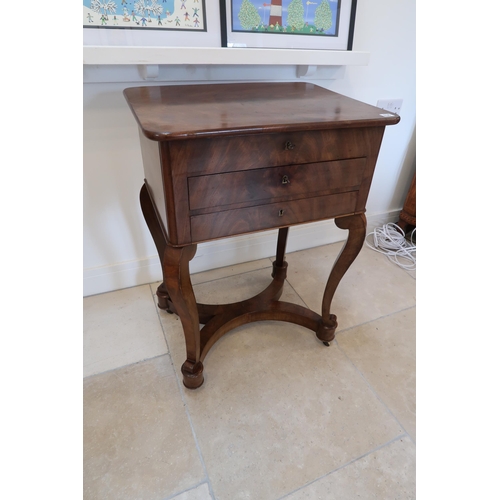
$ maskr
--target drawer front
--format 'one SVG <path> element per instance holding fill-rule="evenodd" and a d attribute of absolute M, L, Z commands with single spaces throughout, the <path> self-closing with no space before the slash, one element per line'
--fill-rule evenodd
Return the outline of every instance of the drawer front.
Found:
<path fill-rule="evenodd" d="M 280 203 L 275 203 L 234 210 L 229 210 L 208 214 L 199 215 L 191 217 L 191 234 L 193 242 L 207 241 L 211 239 L 269 229 L 335 217 L 341 215 L 354 214 L 358 192 L 348 192 L 339 194 L 322 196 Z"/>
<path fill-rule="evenodd" d="M 172 141 L 169 146 L 169 154 L 173 165 L 186 165 L 188 176 L 246 170 L 276 166 L 319 162 L 367 156 L 369 147 L 366 138 L 366 129 L 340 129 L 334 130 L 283 133 L 271 134 L 255 134 L 221 138 L 199 139 L 180 141 Z"/>
<path fill-rule="evenodd" d="M 233 204 L 258 201 L 291 196 L 310 196 L 318 193 L 346 191 L 358 189 L 362 181 L 366 162 L 364 157 L 351 160 L 344 160 L 298 165 L 290 165 L 286 166 L 193 177 L 188 179 L 189 187 L 189 202 L 191 210 L 220 207 Z"/>

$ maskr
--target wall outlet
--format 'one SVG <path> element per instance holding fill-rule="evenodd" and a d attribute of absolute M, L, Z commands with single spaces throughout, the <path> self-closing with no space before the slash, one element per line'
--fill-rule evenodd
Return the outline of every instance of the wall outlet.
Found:
<path fill-rule="evenodd" d="M 401 99 L 386 99 L 382 100 L 378 100 L 377 103 L 377 107 L 381 108 L 388 111 L 399 115 L 402 106 L 403 100 Z"/>

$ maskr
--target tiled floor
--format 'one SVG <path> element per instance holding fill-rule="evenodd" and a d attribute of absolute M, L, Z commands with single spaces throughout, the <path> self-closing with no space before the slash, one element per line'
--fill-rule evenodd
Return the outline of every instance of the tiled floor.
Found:
<path fill-rule="evenodd" d="M 194 392 L 184 388 L 179 374 L 185 357 L 183 333 L 178 317 L 157 309 L 154 294 L 158 283 L 84 298 L 84 500 L 201 500 L 410 499 L 415 498 L 415 273 L 408 273 L 366 246 L 341 282 L 331 307 L 339 322 L 335 341 L 328 348 L 317 340 L 313 332 L 289 323 L 267 322 L 248 324 L 222 337 L 205 358 L 205 384 Z M 218 303 L 238 301 L 260 292 L 270 281 L 271 259 L 266 259 L 192 276 L 198 302 Z M 290 270 L 282 299 L 318 310 L 327 276 L 343 242 L 286 255 Z"/>

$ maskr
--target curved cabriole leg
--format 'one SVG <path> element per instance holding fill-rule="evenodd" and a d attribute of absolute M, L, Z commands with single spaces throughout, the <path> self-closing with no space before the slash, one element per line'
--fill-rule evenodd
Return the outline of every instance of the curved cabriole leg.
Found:
<path fill-rule="evenodd" d="M 198 308 L 190 279 L 189 268 L 189 262 L 195 256 L 197 248 L 196 244 L 178 248 L 166 245 L 162 264 L 165 287 L 170 291 L 170 298 L 181 321 L 185 337 L 187 359 L 182 366 L 183 382 L 187 388 L 194 389 L 202 385 L 204 380 L 203 373 L 203 365 L 200 359 L 200 336 Z"/>
<path fill-rule="evenodd" d="M 335 223 L 339 228 L 348 230 L 349 232 L 347 240 L 333 267 L 327 282 L 322 302 L 322 309 L 321 313 L 322 319 L 316 332 L 317 338 L 327 344 L 334 339 L 337 326 L 337 319 L 335 315 L 330 313 L 330 309 L 334 294 L 342 278 L 359 253 L 363 245 L 366 234 L 366 218 L 364 214 L 358 214 L 335 219 Z"/>
<path fill-rule="evenodd" d="M 146 183 L 144 183 L 140 192 L 140 203 L 142 212 L 147 225 L 156 247 L 159 256 L 164 255 L 167 244 L 167 240 L 164 228 L 163 228 L 155 207 L 151 199 Z M 170 313 L 176 312 L 164 283 L 161 283 L 157 290 L 156 294 L 158 299 L 158 307 Z"/>

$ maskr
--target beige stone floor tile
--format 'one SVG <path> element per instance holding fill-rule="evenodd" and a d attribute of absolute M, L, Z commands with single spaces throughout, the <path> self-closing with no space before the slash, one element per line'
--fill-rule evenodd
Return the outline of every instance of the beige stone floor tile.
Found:
<path fill-rule="evenodd" d="M 320 479 L 298 491 L 286 496 L 282 500 L 348 500 L 352 499 L 361 500 L 410 500 L 416 498 L 416 473 L 415 446 L 406 436 L 396 440 L 385 446 Z"/>
<path fill-rule="evenodd" d="M 167 353 L 167 347 L 163 333 L 149 285 L 135 287 L 83 298 L 83 373 L 84 377 L 92 375 Z"/>
<path fill-rule="evenodd" d="M 367 381 L 413 439 L 416 440 L 416 328 L 415 307 L 369 323 L 338 334 L 336 338 L 339 347 L 351 360 Z"/>
<path fill-rule="evenodd" d="M 296 325 L 271 321 L 242 326 L 220 339 L 205 358 L 205 384 L 194 392 L 182 387 L 215 496 L 220 500 L 254 499 L 273 500 L 317 478 L 387 442 L 404 432 L 401 427 L 378 399 L 349 360 L 334 343 L 328 348 L 317 340 L 314 333 Z M 270 281 L 270 268 L 194 286 L 198 301 L 213 303 L 241 300 L 259 292 Z M 185 358 L 184 340 L 180 322 L 176 316 L 160 311 L 175 369 L 180 377 L 180 368 Z M 302 303 L 292 288 L 286 285 L 283 300 Z"/>
<path fill-rule="evenodd" d="M 204 483 L 197 487 L 183 493 L 172 498 L 171 500 L 212 500 L 207 483 Z"/>
<path fill-rule="evenodd" d="M 191 275 L 191 281 L 193 285 L 215 280 L 260 269 L 270 267 L 271 259 L 258 259 L 260 260 L 251 261 L 239 264 L 211 270 L 197 273 Z"/>
<path fill-rule="evenodd" d="M 337 315 L 338 325 L 338 332 L 351 327 L 401 310 L 415 305 L 415 280 L 405 271 L 389 261 L 387 257 L 364 246 L 357 258 L 345 274 L 338 287 L 331 306 L 331 312 Z M 319 312 L 326 283 L 331 269 L 344 244 L 341 242 L 333 244 L 288 254 L 288 281 L 310 309 Z"/>
<path fill-rule="evenodd" d="M 194 286 L 195 294 L 199 302 L 210 303 L 229 303 L 244 300 L 253 296 L 259 293 L 267 287 L 272 281 L 272 265 L 268 259 L 268 266 L 264 268 L 227 277 L 214 281 L 202 283 Z M 288 300 L 294 301 L 299 304 L 304 305 L 303 301 L 295 294 L 288 284 L 285 283 L 284 292 L 280 300 Z"/>
<path fill-rule="evenodd" d="M 412 270 L 407 270 L 406 272 L 414 279 L 416 279 L 417 273 L 416 269 Z"/>
<path fill-rule="evenodd" d="M 297 488 L 401 434 L 403 430 L 375 396 L 335 344 L 325 347 L 298 326 L 265 322 L 236 331 L 225 338 L 207 356 L 205 385 L 196 391 L 187 391 L 185 396 L 214 492 L 219 500 L 248 499 L 276 499 L 292 489 Z"/>
<path fill-rule="evenodd" d="M 198 484 L 204 479 L 204 473 L 169 357 L 166 355 L 84 379 L 83 419 L 84 425 L 84 500 L 161 500 Z"/>
<path fill-rule="evenodd" d="M 212 287 L 210 283 L 227 278 L 233 278 L 232 284 L 229 292 L 232 296 L 237 293 L 236 298 L 231 297 L 229 301 L 237 301 L 242 300 L 258 293 L 263 289 L 271 282 L 272 264 L 271 259 L 262 259 L 260 260 L 226 267 L 190 275 L 192 284 L 195 292 L 198 303 L 202 301 L 209 303 L 211 299 L 210 293 L 206 294 L 206 298 L 199 298 L 204 290 L 211 290 Z M 161 282 L 150 283 L 152 292 L 155 294 L 157 289 Z M 261 271 L 255 279 L 254 271 Z M 223 297 L 219 297 L 218 302 L 224 301 Z"/>

